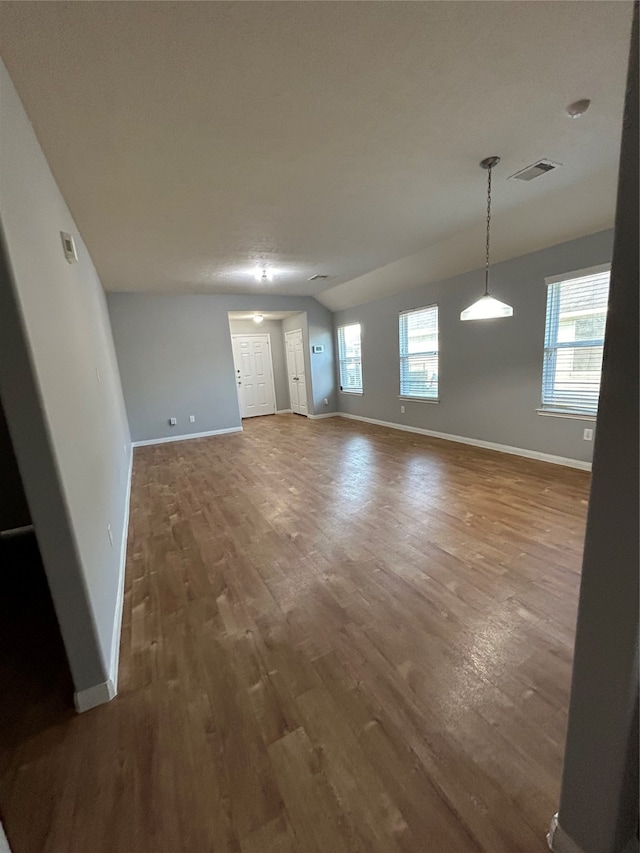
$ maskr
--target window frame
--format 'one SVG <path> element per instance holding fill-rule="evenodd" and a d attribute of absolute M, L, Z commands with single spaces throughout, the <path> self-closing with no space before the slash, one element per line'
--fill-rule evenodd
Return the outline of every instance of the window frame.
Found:
<path fill-rule="evenodd" d="M 439 305 L 437 302 L 426 305 L 400 311 L 398 317 L 399 393 L 398 398 L 404 400 L 437 404 L 440 402 L 440 375 L 439 356 L 440 348 L 439 311 Z M 434 308 L 436 312 L 436 320 L 437 340 L 438 346 L 436 350 L 425 350 L 424 352 L 403 355 L 402 348 L 402 336 L 401 327 L 402 317 L 412 314 L 429 310 Z M 437 379 L 436 392 L 435 396 L 420 396 L 403 393 L 402 380 L 403 375 L 402 364 L 403 360 L 408 361 L 410 357 L 421 356 L 431 357 L 435 355 L 437 366 Z"/>
<path fill-rule="evenodd" d="M 364 392 L 364 382 L 362 350 L 363 326 L 360 321 L 353 321 L 336 326 L 336 345 L 338 353 L 338 379 L 339 393 L 354 396 L 363 396 Z M 360 351 L 360 355 L 359 359 L 349 358 L 343 358 L 341 355 L 340 338 L 340 330 L 348 328 L 354 326 L 359 326 Z M 360 371 L 361 387 L 357 389 L 343 387 L 343 381 L 342 369 L 343 363 L 348 362 L 359 361 Z"/>
<path fill-rule="evenodd" d="M 544 402 L 546 389 L 553 386 L 548 386 L 547 375 L 555 376 L 558 350 L 571 348 L 575 349 L 598 346 L 604 346 L 606 331 L 606 319 L 603 337 L 576 341 L 558 341 L 560 319 L 559 310 L 551 310 L 553 323 L 549 323 L 550 303 L 549 293 L 556 306 L 560 296 L 560 288 L 549 290 L 552 286 L 603 273 L 609 273 L 609 287 L 610 283 L 611 262 L 587 268 L 545 278 L 546 294 L 541 393 L 541 405 L 536 410 L 537 414 L 544 416 L 593 421 L 597 421 L 597 404 L 594 411 L 587 408 L 579 408 L 565 407 Z M 598 388 L 598 397 L 600 389 L 600 382 Z"/>

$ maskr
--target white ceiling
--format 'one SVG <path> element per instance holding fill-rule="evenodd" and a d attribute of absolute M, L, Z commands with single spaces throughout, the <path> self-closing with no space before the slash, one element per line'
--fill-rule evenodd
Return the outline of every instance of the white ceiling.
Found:
<path fill-rule="evenodd" d="M 485 175 L 476 164 L 488 154 L 504 158 L 494 174 L 494 260 L 498 260 L 612 226 L 625 75 L 632 10 L 632 2 L 254 2 L 0 3 L 0 50 L 107 290 L 313 294 L 334 310 L 419 283 L 481 266 L 483 257 Z M 542 156 L 561 162 L 564 167 L 527 184 L 505 178 Z M 565 117 L 564 106 L 583 96 L 593 99 L 590 111 L 577 121 Z M 277 272 L 272 284 L 257 284 L 252 272 L 264 263 Z M 330 274 L 328 282 L 308 282 L 313 273 Z"/>
<path fill-rule="evenodd" d="M 301 313 L 298 311 L 257 311 L 236 311 L 228 312 L 229 318 L 231 320 L 251 320 L 258 314 L 262 315 L 265 321 L 280 321 L 288 317 Z"/>

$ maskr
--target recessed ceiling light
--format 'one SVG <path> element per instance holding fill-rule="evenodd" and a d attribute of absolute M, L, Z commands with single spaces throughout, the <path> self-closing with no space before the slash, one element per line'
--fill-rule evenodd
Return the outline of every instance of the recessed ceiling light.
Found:
<path fill-rule="evenodd" d="M 567 115 L 572 118 L 578 118 L 584 114 L 588 109 L 591 103 L 590 99 L 581 99 L 570 104 L 566 109 Z"/>
<path fill-rule="evenodd" d="M 258 324 L 263 322 L 264 318 L 265 317 L 261 314 L 255 314 L 253 318 L 254 322 Z"/>
<path fill-rule="evenodd" d="M 257 268 L 254 274 L 256 281 L 264 283 L 273 281 L 273 270 L 266 268 Z"/>

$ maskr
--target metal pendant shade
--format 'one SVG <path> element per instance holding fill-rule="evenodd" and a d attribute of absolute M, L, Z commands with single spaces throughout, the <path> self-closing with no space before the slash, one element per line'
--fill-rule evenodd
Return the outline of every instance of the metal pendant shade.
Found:
<path fill-rule="evenodd" d="M 501 158 L 493 156 L 481 161 L 480 166 L 488 171 L 487 196 L 486 246 L 485 281 L 485 291 L 483 296 L 466 309 L 461 312 L 460 320 L 478 320 L 513 316 L 513 308 L 507 304 L 491 296 L 489 292 L 490 246 L 491 195 L 491 184 L 492 170 L 499 162 Z"/>

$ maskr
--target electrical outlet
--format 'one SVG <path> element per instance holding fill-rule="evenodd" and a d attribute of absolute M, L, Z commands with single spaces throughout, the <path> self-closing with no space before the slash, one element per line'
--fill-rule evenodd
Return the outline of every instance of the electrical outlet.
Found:
<path fill-rule="evenodd" d="M 328 406 L 328 402 L 329 404 L 328 398 L 324 398 L 324 405 L 327 406 Z"/>
<path fill-rule="evenodd" d="M 585 428 L 583 432 L 583 439 L 586 441 L 592 441 L 593 439 L 593 429 L 591 428 Z"/>
<path fill-rule="evenodd" d="M 177 420 L 175 417 L 171 417 L 169 420 L 169 425 L 174 426 L 177 424 Z"/>
<path fill-rule="evenodd" d="M 190 415 L 189 418 L 190 423 L 195 423 L 196 417 L 195 419 L 195 415 Z"/>
<path fill-rule="evenodd" d="M 107 526 L 107 531 L 111 547 L 113 548 L 113 544 L 114 545 L 112 532 L 110 523 Z"/>
<path fill-rule="evenodd" d="M 405 412 L 405 407 L 406 406 L 402 405 L 400 407 L 400 411 L 403 415 Z"/>

